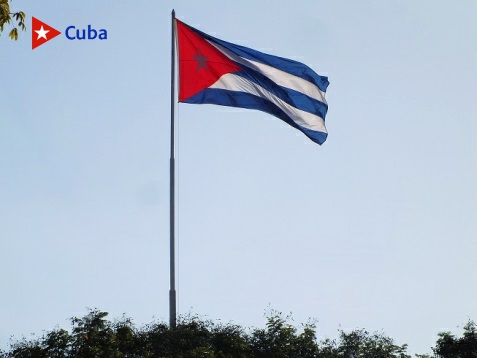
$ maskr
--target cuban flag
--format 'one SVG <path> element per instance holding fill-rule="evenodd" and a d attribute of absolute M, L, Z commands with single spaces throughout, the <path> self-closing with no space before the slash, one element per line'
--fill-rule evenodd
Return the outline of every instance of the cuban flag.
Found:
<path fill-rule="evenodd" d="M 313 141 L 321 145 L 327 138 L 325 119 L 328 107 L 325 98 L 325 93 L 329 83 L 327 77 L 320 76 L 307 66 L 297 61 L 274 56 L 212 37 L 176 19 L 176 27 L 178 43 L 179 77 L 179 102 L 194 104 L 213 104 L 259 110 L 275 116 L 302 132 Z"/>

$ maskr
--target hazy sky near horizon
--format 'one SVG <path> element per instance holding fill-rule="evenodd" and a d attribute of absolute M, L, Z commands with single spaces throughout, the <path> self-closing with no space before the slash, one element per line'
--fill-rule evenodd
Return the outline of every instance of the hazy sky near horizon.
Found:
<path fill-rule="evenodd" d="M 219 1 L 67 1 L 32 2 L 13 0 L 12 9 L 26 11 L 28 30 L 12 43 L 4 32 L 0 38 L 1 79 L 0 94 L 0 348 L 6 348 L 10 335 L 20 336 L 69 325 L 68 317 L 85 314 L 87 307 L 109 311 L 112 319 L 125 313 L 139 324 L 168 318 L 170 47 L 171 8 L 180 20 L 216 37 L 276 55 L 299 60 L 329 78 L 327 127 L 329 140 L 321 147 L 279 120 L 262 112 L 207 105 L 177 105 L 178 213 L 178 288 L 180 313 L 194 312 L 206 317 L 251 326 L 263 326 L 266 307 L 293 313 L 296 324 L 312 317 L 318 319 L 318 339 L 337 336 L 337 328 L 383 331 L 414 353 L 429 352 L 439 330 L 455 331 L 470 318 L 477 321 L 477 97 L 477 2 L 470 0 L 453 1 L 289 1 L 261 2 L 245 0 L 238 4 Z M 106 41 L 68 41 L 63 35 L 31 51 L 31 15 L 64 32 L 67 26 L 103 28 L 109 33 Z"/>

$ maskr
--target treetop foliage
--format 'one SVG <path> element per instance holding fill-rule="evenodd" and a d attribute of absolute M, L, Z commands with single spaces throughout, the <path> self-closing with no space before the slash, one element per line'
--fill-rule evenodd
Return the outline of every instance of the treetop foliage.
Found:
<path fill-rule="evenodd" d="M 196 357 L 211 358 L 230 357 L 235 358 L 291 358 L 306 358 L 310 357 L 325 358 L 412 358 L 407 353 L 407 344 L 399 345 L 391 338 L 381 333 L 370 333 L 363 329 L 358 329 L 348 332 L 341 330 L 337 339 L 325 339 L 320 341 L 316 340 L 316 322 L 312 321 L 301 325 L 300 329 L 289 323 L 291 318 L 273 310 L 268 313 L 265 328 L 256 328 L 246 329 L 232 323 L 224 324 L 202 319 L 194 315 L 183 316 L 179 319 L 176 329 L 163 322 L 154 322 L 138 328 L 133 323 L 131 319 L 124 316 L 117 320 L 111 321 L 107 319 L 108 313 L 92 308 L 83 318 L 72 317 L 70 331 L 60 328 L 44 333 L 40 338 L 12 340 L 8 351 L 0 351 L 0 358 L 62 358 L 69 357 L 92 358 L 148 358 L 157 357 L 192 358 Z M 470 320 L 465 326 L 463 336 L 459 338 L 448 332 L 440 333 L 432 354 L 416 355 L 421 358 L 477 358 L 477 325 Z"/>
<path fill-rule="evenodd" d="M 435 348 L 433 348 L 436 357 L 443 358 L 477 358 L 477 324 L 470 320 L 463 326 L 464 332 L 462 337 L 457 337 L 450 332 L 445 332 L 439 333 Z"/>
<path fill-rule="evenodd" d="M 183 358 L 190 357 L 217 358 L 221 357 L 284 358 L 306 358 L 310 357 L 325 358 L 411 358 L 407 353 L 407 345 L 396 345 L 394 340 L 380 333 L 370 333 L 363 329 L 359 329 L 348 332 L 340 330 L 338 339 L 326 339 L 318 342 L 316 338 L 316 322 L 312 321 L 301 325 L 300 329 L 290 324 L 291 316 L 284 317 L 280 312 L 271 310 L 266 317 L 267 322 L 265 328 L 246 329 L 234 324 L 215 323 L 193 315 L 182 316 L 178 321 L 177 327 L 173 329 L 163 322 L 154 322 L 138 328 L 126 317 L 113 321 L 107 320 L 108 313 L 92 308 L 83 318 L 71 317 L 71 331 L 59 328 L 46 332 L 39 338 L 12 341 L 8 351 L 0 351 L 0 358 L 61 358 L 68 357 L 91 358 L 133 358 L 172 357 Z M 415 355 L 420 358 L 477 358 L 477 325 L 470 320 L 464 327 L 463 337 L 457 337 L 449 332 L 440 333 L 432 354 Z"/>
<path fill-rule="evenodd" d="M 4 30 L 6 25 L 11 25 L 11 29 L 9 33 L 10 39 L 14 40 L 18 40 L 18 29 L 21 29 L 22 31 L 26 31 L 25 21 L 26 17 L 25 13 L 21 11 L 15 12 L 11 12 L 10 5 L 11 0 L 0 0 L 0 36 Z M 14 24 L 16 21 L 16 25 Z"/>

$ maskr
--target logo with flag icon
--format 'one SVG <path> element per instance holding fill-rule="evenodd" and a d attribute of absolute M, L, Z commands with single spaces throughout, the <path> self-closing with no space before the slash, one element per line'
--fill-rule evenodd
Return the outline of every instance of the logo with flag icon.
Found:
<path fill-rule="evenodd" d="M 61 34 L 61 32 L 32 16 L 32 50 L 40 46 Z"/>

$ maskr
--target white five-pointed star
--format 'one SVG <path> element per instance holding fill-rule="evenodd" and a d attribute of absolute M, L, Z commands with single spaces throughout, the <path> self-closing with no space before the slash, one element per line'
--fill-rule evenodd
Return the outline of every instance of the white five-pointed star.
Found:
<path fill-rule="evenodd" d="M 35 31 L 38 35 L 38 36 L 37 40 L 41 38 L 47 39 L 46 34 L 50 31 L 48 30 L 44 30 L 43 26 L 42 25 L 40 30 L 35 30 Z"/>

